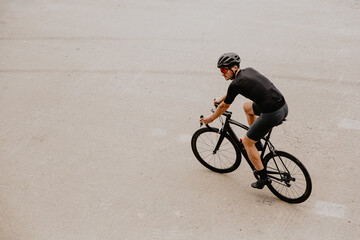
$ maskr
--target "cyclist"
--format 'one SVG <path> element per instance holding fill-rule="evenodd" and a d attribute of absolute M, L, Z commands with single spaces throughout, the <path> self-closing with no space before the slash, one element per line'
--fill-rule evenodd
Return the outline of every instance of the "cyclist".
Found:
<path fill-rule="evenodd" d="M 263 165 L 258 151 L 263 147 L 260 140 L 270 129 L 279 124 L 285 119 L 288 113 L 288 108 L 284 97 L 279 90 L 275 87 L 271 81 L 252 68 L 240 69 L 241 58 L 235 53 L 225 53 L 219 57 L 217 65 L 221 72 L 225 80 L 233 80 L 228 87 L 227 93 L 224 97 L 215 99 L 214 104 L 220 104 L 214 113 L 210 116 L 203 117 L 200 121 L 205 124 L 209 124 L 224 113 L 232 103 L 237 95 L 240 94 L 252 101 L 244 103 L 243 107 L 248 123 L 250 127 L 242 141 L 249 157 L 260 177 L 257 181 L 251 184 L 252 187 L 260 189 L 272 181 L 268 177 Z"/>

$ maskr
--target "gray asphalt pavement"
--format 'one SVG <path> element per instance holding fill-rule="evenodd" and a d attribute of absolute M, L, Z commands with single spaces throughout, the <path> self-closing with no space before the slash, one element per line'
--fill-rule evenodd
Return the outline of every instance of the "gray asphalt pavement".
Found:
<path fill-rule="evenodd" d="M 360 0 L 242 1 L 186 1 L 182 0 L 124 1 L 67 1 L 17 0 L 0 2 L 0 240 L 134 239 L 358 239 L 360 235 L 360 198 L 359 175 L 360 151 L 357 145 L 360 140 L 360 27 Z M 299 158 L 309 170 L 313 183 L 313 194 L 303 204 L 293 205 L 280 201 L 268 189 L 256 190 L 249 187 L 254 178 L 245 160 L 235 172 L 223 175 L 211 172 L 198 163 L 191 150 L 190 137 L 199 127 L 198 121 L 201 114 L 210 114 L 212 98 L 225 95 L 229 82 L 225 82 L 216 66 L 217 58 L 226 51 L 236 51 L 242 58 L 241 67 L 253 67 L 269 78 L 285 94 L 290 110 L 287 122 L 275 129 L 272 138 L 277 148 L 291 153 Z M 247 122 L 241 108 L 246 99 L 239 95 L 230 110 L 237 121 Z"/>

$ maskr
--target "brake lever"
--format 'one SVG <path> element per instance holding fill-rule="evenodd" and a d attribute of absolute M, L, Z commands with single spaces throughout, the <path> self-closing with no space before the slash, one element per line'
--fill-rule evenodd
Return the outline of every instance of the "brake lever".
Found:
<path fill-rule="evenodd" d="M 214 104 L 215 108 L 216 109 L 220 104 L 221 103 L 216 103 Z M 215 97 L 213 101 L 215 102 L 216 98 Z"/>
<path fill-rule="evenodd" d="M 200 119 L 201 119 L 205 116 L 202 115 L 200 115 Z M 200 126 L 201 127 L 202 127 L 203 123 L 201 121 Z"/>

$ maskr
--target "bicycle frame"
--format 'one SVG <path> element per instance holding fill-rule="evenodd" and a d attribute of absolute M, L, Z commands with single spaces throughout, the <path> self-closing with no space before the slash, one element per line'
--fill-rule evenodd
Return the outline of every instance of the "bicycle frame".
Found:
<path fill-rule="evenodd" d="M 227 134 L 233 139 L 241 153 L 244 157 L 252 170 L 252 172 L 256 170 L 247 154 L 247 153 L 243 144 L 237 136 L 235 132 L 233 130 L 230 125 L 232 124 L 247 130 L 249 129 L 249 127 L 236 121 L 236 120 L 231 119 L 231 117 L 232 113 L 227 111 L 223 114 L 226 118 L 226 119 L 221 129 L 219 129 L 220 136 L 217 144 L 214 150 L 214 154 L 218 151 L 221 144 L 226 134 Z M 262 138 L 265 142 L 265 143 L 260 155 L 262 162 L 264 157 L 267 148 L 268 148 L 270 152 L 275 152 L 275 148 L 269 139 L 272 131 L 272 128 L 266 136 Z M 207 125 L 206 125 L 209 129 L 214 129 Z"/>

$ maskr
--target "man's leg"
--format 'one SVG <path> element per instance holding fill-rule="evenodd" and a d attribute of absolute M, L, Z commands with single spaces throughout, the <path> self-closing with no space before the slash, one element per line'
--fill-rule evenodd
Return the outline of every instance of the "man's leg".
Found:
<path fill-rule="evenodd" d="M 243 108 L 246 115 L 246 116 L 249 126 L 251 126 L 258 117 L 258 116 L 255 115 L 253 108 L 253 102 L 249 101 L 251 102 L 247 102 L 243 104 Z"/>
<path fill-rule="evenodd" d="M 255 110 L 253 108 L 253 102 L 250 101 L 243 104 L 243 108 L 246 115 L 247 120 L 249 125 L 249 127 L 253 124 L 258 117 L 257 114 L 260 115 L 260 113 L 256 113 L 255 115 Z M 258 151 L 261 151 L 263 147 L 262 143 L 259 141 L 258 141 L 255 146 Z"/>
<path fill-rule="evenodd" d="M 255 146 L 256 141 L 254 141 L 247 137 L 247 135 L 245 135 L 245 136 L 242 142 L 243 142 L 245 148 L 248 156 L 256 169 L 258 171 L 262 170 L 264 168 L 261 160 L 260 155 L 258 151 Z"/>
<path fill-rule="evenodd" d="M 262 189 L 269 181 L 267 175 L 266 170 L 263 165 L 261 160 L 260 155 L 256 147 L 255 146 L 256 141 L 254 141 L 249 138 L 245 135 L 243 142 L 245 148 L 248 156 L 258 173 L 260 177 L 260 180 L 251 184 L 252 187 Z"/>

